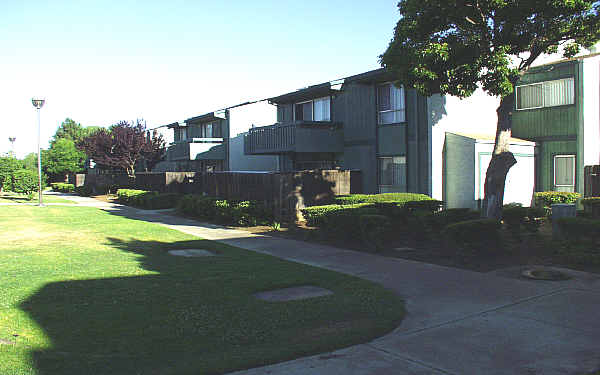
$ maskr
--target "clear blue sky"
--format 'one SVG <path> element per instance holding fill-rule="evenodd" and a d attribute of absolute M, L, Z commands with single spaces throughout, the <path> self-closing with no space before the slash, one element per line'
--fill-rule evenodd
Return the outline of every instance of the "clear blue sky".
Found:
<path fill-rule="evenodd" d="M 2 129 L 0 154 L 10 150 L 9 136 L 16 136 L 15 149 L 19 157 L 36 150 L 37 122 L 30 100 L 33 95 L 46 96 L 47 102 L 42 111 L 42 148 L 62 121 L 68 116 L 85 125 L 107 126 L 118 121 L 143 117 L 151 127 L 173 122 L 244 101 L 282 94 L 302 87 L 378 68 L 378 57 L 387 47 L 398 19 L 396 1 L 223 1 L 41 1 L 0 1 L 0 125 Z"/>

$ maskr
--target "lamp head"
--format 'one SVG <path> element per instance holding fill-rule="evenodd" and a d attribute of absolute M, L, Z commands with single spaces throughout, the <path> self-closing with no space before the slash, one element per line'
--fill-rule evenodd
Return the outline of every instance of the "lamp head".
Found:
<path fill-rule="evenodd" d="M 32 102 L 33 106 L 37 109 L 39 109 L 44 105 L 45 101 L 45 99 L 41 98 L 32 98 Z"/>

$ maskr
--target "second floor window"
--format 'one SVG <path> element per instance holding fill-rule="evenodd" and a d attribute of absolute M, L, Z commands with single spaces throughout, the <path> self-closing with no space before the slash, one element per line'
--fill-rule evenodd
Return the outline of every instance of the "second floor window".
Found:
<path fill-rule="evenodd" d="M 574 104 L 574 78 L 568 78 L 559 80 L 547 81 L 533 84 L 516 86 L 516 109 L 519 110 L 539 108 L 556 106 Z"/>
<path fill-rule="evenodd" d="M 396 87 L 392 82 L 377 86 L 378 124 L 388 124 L 405 122 L 405 102 L 404 87 Z"/>
<path fill-rule="evenodd" d="M 190 127 L 191 137 L 194 138 L 218 138 L 222 137 L 221 132 L 221 127 L 219 122 L 208 122 L 210 123 L 195 124 Z"/>
<path fill-rule="evenodd" d="M 295 121 L 331 121 L 330 108 L 330 97 L 324 97 L 309 101 L 295 104 L 294 109 Z"/>

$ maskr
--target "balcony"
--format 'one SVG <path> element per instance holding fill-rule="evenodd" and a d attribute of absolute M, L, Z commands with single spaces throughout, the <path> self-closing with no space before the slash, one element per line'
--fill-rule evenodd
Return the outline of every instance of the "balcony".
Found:
<path fill-rule="evenodd" d="M 223 142 L 223 138 L 193 138 L 173 143 L 168 147 L 167 158 L 170 161 L 185 160 L 226 160 L 226 151 Z"/>
<path fill-rule="evenodd" d="M 244 152 L 251 155 L 272 154 L 276 154 L 292 152 L 332 152 L 334 153 L 343 152 L 343 131 L 341 123 L 310 121 L 301 121 L 303 122 L 277 124 L 249 129 L 244 139 Z"/>

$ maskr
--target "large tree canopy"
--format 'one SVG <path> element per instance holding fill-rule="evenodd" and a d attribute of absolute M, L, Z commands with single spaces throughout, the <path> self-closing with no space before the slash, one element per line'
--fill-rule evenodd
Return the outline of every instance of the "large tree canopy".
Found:
<path fill-rule="evenodd" d="M 394 36 L 387 49 L 381 57 L 381 64 L 394 74 L 400 84 L 417 89 L 422 95 L 447 94 L 463 98 L 470 96 L 479 86 L 492 95 L 501 97 L 498 113 L 498 124 L 493 155 L 486 174 L 485 187 L 484 216 L 500 218 L 506 175 L 516 161 L 508 149 L 512 125 L 512 111 L 514 107 L 514 85 L 540 55 L 555 52 L 561 47 L 565 57 L 571 57 L 578 53 L 581 47 L 590 47 L 600 39 L 600 21 L 599 14 L 600 2 L 585 0 L 403 0 L 398 3 L 400 18 L 396 26 Z"/>
<path fill-rule="evenodd" d="M 598 7 L 600 2 L 584 0 L 404 0 L 398 3 L 401 18 L 397 24 L 394 36 L 388 48 L 381 57 L 382 64 L 397 75 L 399 81 L 406 85 L 416 88 L 425 95 L 439 93 L 468 98 L 481 85 L 489 94 L 500 96 L 506 96 L 513 92 L 513 87 L 522 72 L 528 68 L 541 54 L 554 52 L 563 45 L 565 57 L 575 56 L 581 46 L 590 47 L 600 38 Z"/>
<path fill-rule="evenodd" d="M 145 123 L 141 120 L 137 120 L 135 124 L 126 121 L 122 121 L 110 127 L 110 129 L 101 129 L 96 133 L 85 138 L 77 144 L 78 148 L 86 152 L 97 164 L 121 168 L 125 170 L 129 176 L 134 177 L 135 175 L 136 164 L 141 160 L 147 160 L 154 164 L 160 160 L 164 155 L 165 147 L 165 141 L 154 133 L 152 137 L 147 134 Z M 160 156 L 156 156 L 157 152 Z"/>

